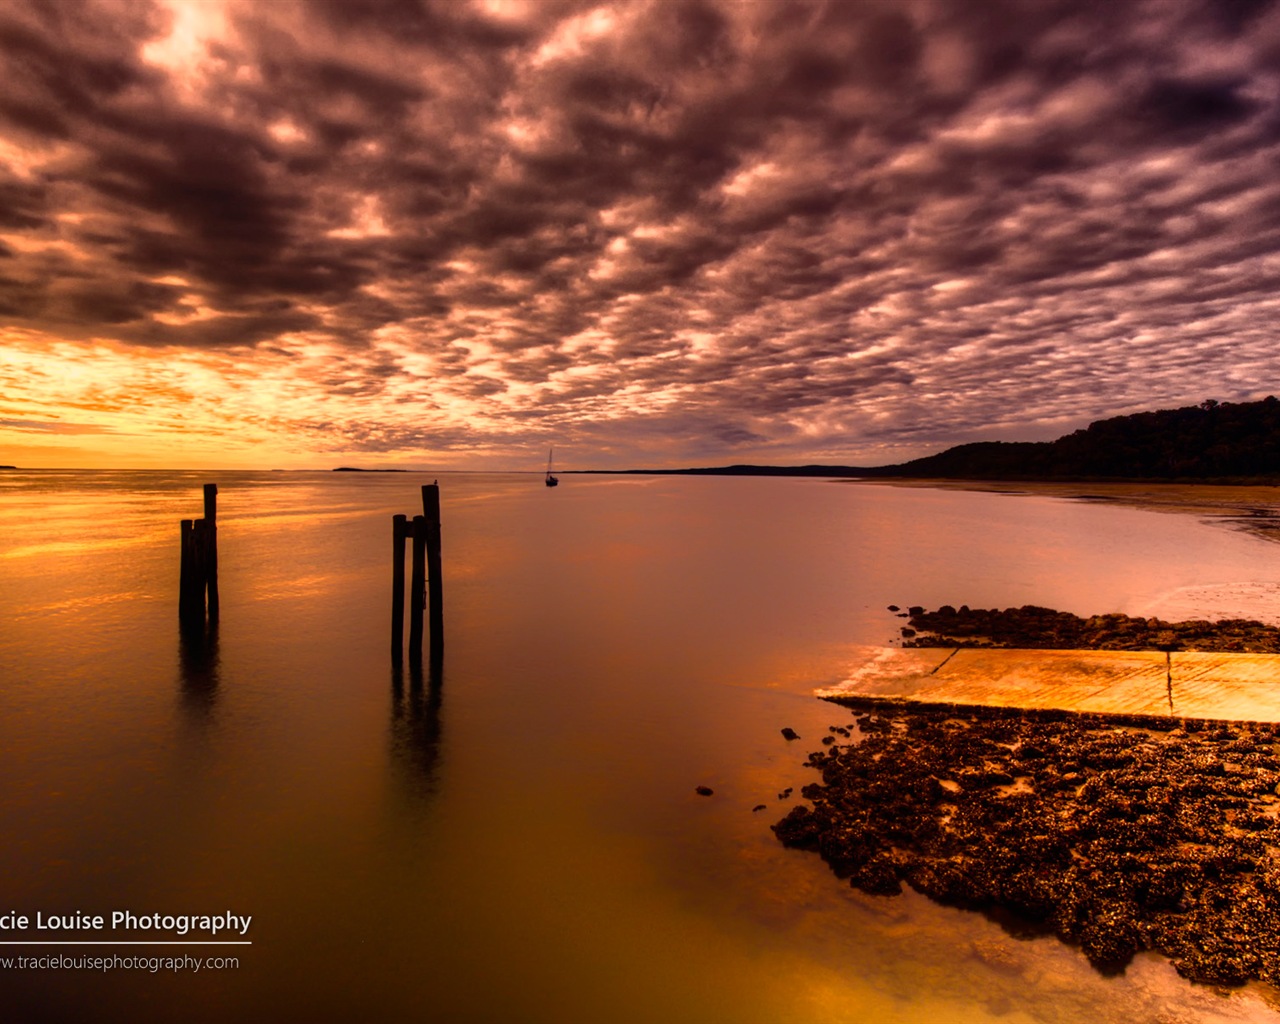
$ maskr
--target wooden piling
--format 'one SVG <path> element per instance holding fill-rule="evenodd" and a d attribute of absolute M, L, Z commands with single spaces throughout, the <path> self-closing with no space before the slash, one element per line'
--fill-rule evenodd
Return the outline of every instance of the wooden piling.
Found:
<path fill-rule="evenodd" d="M 393 561 L 392 632 L 391 645 L 393 664 L 400 664 L 403 651 L 404 584 L 405 579 L 404 568 L 405 541 L 408 531 L 406 515 L 394 515 L 393 520 Z"/>
<path fill-rule="evenodd" d="M 204 484 L 204 520 L 205 526 L 203 562 L 208 599 L 208 614 L 211 622 L 216 622 L 219 614 L 217 534 L 216 524 L 217 504 L 217 484 Z"/>
<path fill-rule="evenodd" d="M 409 655 L 412 663 L 421 662 L 423 630 L 423 618 L 425 591 L 427 523 L 424 516 L 415 516 L 412 525 L 412 561 L 410 586 L 411 608 Z"/>
<path fill-rule="evenodd" d="M 194 584 L 193 613 L 195 620 L 203 624 L 205 620 L 209 560 L 212 543 L 210 535 L 210 524 L 204 518 L 193 521 L 193 537 L 194 563 L 196 567 L 196 578 Z"/>
<path fill-rule="evenodd" d="M 180 549 L 179 616 L 184 625 L 204 627 L 207 592 L 209 623 L 217 623 L 219 608 L 217 572 L 216 484 L 205 484 L 204 489 L 204 519 L 181 520 Z"/>
<path fill-rule="evenodd" d="M 393 516 L 393 582 L 391 647 L 393 664 L 398 666 L 402 658 L 404 601 L 404 548 L 406 539 L 412 541 L 410 585 L 410 625 L 409 654 L 411 665 L 421 667 L 424 611 L 429 611 L 430 621 L 432 664 L 438 665 L 443 649 L 442 585 L 439 496 L 438 484 L 422 486 L 423 515 L 413 517 L 411 521 L 404 515 Z"/>
<path fill-rule="evenodd" d="M 422 485 L 426 555 L 427 563 L 426 569 L 429 588 L 428 608 L 430 619 L 431 647 L 434 656 L 442 652 L 443 634 L 441 547 L 441 522 L 438 484 Z"/>
<path fill-rule="evenodd" d="M 185 519 L 180 522 L 180 565 L 179 610 L 180 621 L 189 622 L 194 615 L 195 589 L 197 582 L 197 566 L 193 526 L 193 520 Z"/>

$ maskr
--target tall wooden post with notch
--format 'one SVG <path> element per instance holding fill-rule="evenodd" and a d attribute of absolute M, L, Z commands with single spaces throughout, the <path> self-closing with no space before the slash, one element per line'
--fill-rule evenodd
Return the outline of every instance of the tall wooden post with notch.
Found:
<path fill-rule="evenodd" d="M 425 521 L 425 546 L 428 592 L 428 608 L 431 644 L 433 655 L 442 651 L 443 643 L 441 521 L 438 484 L 422 486 L 423 517 Z"/>
<path fill-rule="evenodd" d="M 182 520 L 180 524 L 181 550 L 180 562 L 179 607 L 180 620 L 185 626 L 204 625 L 206 613 L 206 594 L 209 623 L 216 623 L 219 615 L 217 540 L 216 518 L 217 510 L 217 484 L 206 484 L 203 489 L 204 501 L 204 519 Z"/>

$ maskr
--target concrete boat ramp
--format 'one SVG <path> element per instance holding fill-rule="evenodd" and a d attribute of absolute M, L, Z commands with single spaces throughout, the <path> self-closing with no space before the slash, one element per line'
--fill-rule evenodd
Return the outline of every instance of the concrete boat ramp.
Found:
<path fill-rule="evenodd" d="M 1280 723 L 1280 655 L 1223 653 L 953 648 L 867 648 L 848 678 L 838 685 L 816 691 L 822 697 L 855 697 L 928 704 L 1070 711 L 1081 713 Z"/>

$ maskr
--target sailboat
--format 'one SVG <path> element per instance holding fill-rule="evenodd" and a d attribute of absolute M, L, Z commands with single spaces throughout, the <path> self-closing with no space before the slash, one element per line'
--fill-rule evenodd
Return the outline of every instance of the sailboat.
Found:
<path fill-rule="evenodd" d="M 549 452 L 545 481 L 546 487 L 553 487 L 557 486 L 559 481 L 552 473 L 552 465 L 554 448 L 552 447 Z"/>

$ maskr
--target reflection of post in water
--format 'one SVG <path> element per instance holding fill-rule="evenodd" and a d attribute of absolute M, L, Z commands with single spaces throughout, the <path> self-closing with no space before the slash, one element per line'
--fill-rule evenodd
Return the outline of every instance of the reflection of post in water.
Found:
<path fill-rule="evenodd" d="M 391 728 L 392 760 L 412 793 L 426 794 L 434 789 L 440 750 L 443 657 L 442 652 L 433 643 L 425 677 L 421 660 L 411 661 L 407 670 L 408 686 L 406 693 L 405 681 L 406 669 L 398 662 L 392 665 L 392 715 Z"/>
<path fill-rule="evenodd" d="M 1171 656 L 1172 652 L 1179 649 L 1179 644 L 1170 637 L 1161 642 L 1156 644 L 1157 649 L 1163 651 L 1166 655 L 1166 674 L 1167 696 L 1170 716 L 1174 715 L 1175 711 L 1172 682 L 1172 675 Z"/>
<path fill-rule="evenodd" d="M 219 679 L 218 623 L 208 622 L 180 622 L 179 639 L 179 665 L 183 703 L 192 710 L 202 712 L 211 710 L 216 701 Z"/>

